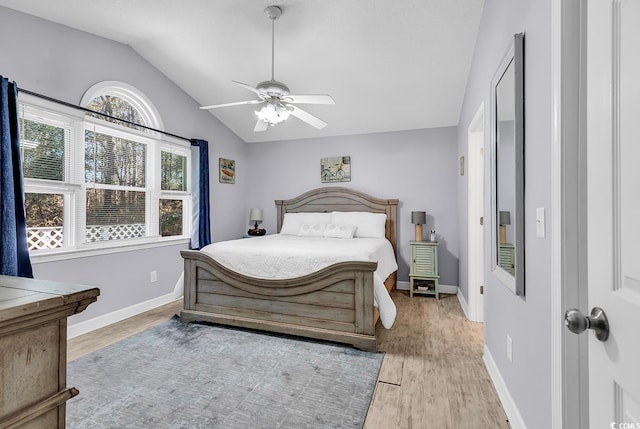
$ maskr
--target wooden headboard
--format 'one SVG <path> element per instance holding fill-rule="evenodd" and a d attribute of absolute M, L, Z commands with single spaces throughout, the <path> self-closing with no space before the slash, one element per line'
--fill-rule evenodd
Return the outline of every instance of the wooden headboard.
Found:
<path fill-rule="evenodd" d="M 305 212 L 360 211 L 386 214 L 385 236 L 391 243 L 396 254 L 397 207 L 399 199 L 380 199 L 345 187 L 324 187 L 309 191 L 297 197 L 287 200 L 276 200 L 277 212 L 277 231 L 280 232 L 284 218 L 286 212 Z"/>

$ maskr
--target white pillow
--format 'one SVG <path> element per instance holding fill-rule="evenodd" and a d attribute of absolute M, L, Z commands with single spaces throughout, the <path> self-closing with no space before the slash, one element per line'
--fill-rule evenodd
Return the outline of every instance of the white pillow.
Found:
<path fill-rule="evenodd" d="M 358 212 L 340 212 L 334 211 L 331 215 L 331 223 L 356 225 L 355 238 L 385 238 L 385 232 L 386 214 L 382 213 Z"/>
<path fill-rule="evenodd" d="M 301 224 L 322 223 L 327 224 L 331 222 L 331 213 L 304 213 L 285 213 L 282 226 L 279 234 L 292 235 L 297 235 Z"/>
<path fill-rule="evenodd" d="M 338 224 L 331 223 L 326 225 L 323 236 L 329 238 L 353 238 L 356 228 L 354 225 Z"/>
<path fill-rule="evenodd" d="M 303 237 L 322 237 L 328 224 L 322 223 L 305 223 L 300 225 L 297 235 Z"/>

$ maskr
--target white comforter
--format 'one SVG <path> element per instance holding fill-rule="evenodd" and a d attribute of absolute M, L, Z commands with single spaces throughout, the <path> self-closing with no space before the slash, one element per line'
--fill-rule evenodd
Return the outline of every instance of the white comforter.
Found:
<path fill-rule="evenodd" d="M 345 261 L 372 261 L 379 263 L 374 275 L 374 305 L 378 308 L 383 326 L 388 329 L 392 327 L 396 316 L 396 308 L 384 285 L 384 280 L 398 268 L 391 243 L 384 238 L 360 238 L 346 239 L 315 237 L 304 237 L 277 234 L 258 237 L 214 243 L 201 249 L 222 265 L 242 274 L 258 278 L 271 279 L 281 279 L 298 277 L 315 272 L 330 265 Z"/>

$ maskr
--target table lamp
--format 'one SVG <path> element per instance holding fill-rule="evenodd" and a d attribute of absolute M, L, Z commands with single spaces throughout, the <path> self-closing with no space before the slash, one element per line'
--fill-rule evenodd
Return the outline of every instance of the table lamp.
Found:
<path fill-rule="evenodd" d="M 263 219 L 263 210 L 259 208 L 252 208 L 250 211 L 250 222 L 254 222 L 254 228 L 248 230 L 247 234 L 254 236 L 261 236 L 266 234 L 266 229 L 259 229 L 258 226 L 259 223 L 262 223 Z"/>
<path fill-rule="evenodd" d="M 411 214 L 411 221 L 415 226 L 415 241 L 422 241 L 423 235 L 422 225 L 426 223 L 426 211 L 412 211 Z"/>
<path fill-rule="evenodd" d="M 506 225 L 510 225 L 511 224 L 510 217 L 510 212 L 508 211 L 500 211 L 499 214 L 499 243 L 502 244 L 506 244 Z"/>

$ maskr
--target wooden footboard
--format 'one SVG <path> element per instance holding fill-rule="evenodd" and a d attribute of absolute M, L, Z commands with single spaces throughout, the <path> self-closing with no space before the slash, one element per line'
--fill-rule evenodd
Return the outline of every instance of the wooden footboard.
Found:
<path fill-rule="evenodd" d="M 184 308 L 181 312 L 181 320 L 186 321 L 206 321 L 235 326 L 296 335 L 351 344 L 358 348 L 373 351 L 376 347 L 375 331 L 373 274 L 377 267 L 377 262 L 343 262 L 332 265 L 315 273 L 293 279 L 271 280 L 254 278 L 237 273 L 221 265 L 201 251 L 180 251 L 184 261 Z"/>

